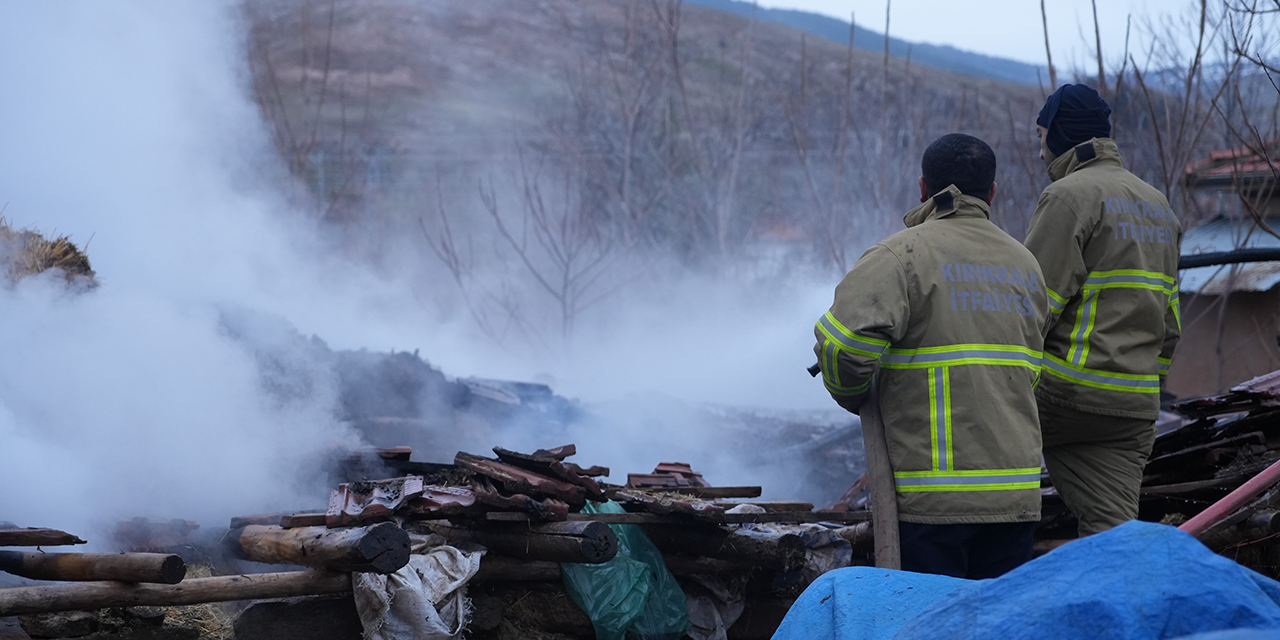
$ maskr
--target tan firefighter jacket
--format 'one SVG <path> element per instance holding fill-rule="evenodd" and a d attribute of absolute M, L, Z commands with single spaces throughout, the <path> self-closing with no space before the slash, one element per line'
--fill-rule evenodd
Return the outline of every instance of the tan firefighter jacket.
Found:
<path fill-rule="evenodd" d="M 827 389 L 841 406 L 857 412 L 875 374 L 901 520 L 929 524 L 1020 522 L 1040 519 L 1040 433 L 1034 390 L 1041 360 L 1042 333 L 1048 306 L 1037 261 L 1025 248 L 989 221 L 989 205 L 951 186 L 904 216 L 907 228 L 869 249 L 837 287 L 833 307 L 816 324 L 816 348 Z"/>
<path fill-rule="evenodd" d="M 1042 193 L 1025 242 L 1045 273 L 1052 315 L 1046 336 L 1042 379 L 1036 392 L 1041 401 L 1090 413 L 1155 420 L 1158 416 L 1160 390 L 1180 333 L 1180 312 L 1176 277 L 1182 229 L 1163 194 L 1124 169 L 1117 145 L 1110 139 L 1095 138 L 1061 155 L 1048 166 L 1053 183 Z"/>

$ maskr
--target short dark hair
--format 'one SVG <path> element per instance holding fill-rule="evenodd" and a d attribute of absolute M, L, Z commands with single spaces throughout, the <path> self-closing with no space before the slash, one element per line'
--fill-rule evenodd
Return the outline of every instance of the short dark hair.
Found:
<path fill-rule="evenodd" d="M 978 138 L 964 134 L 952 133 L 938 138 L 925 151 L 922 160 L 922 176 L 929 194 L 934 195 L 953 183 L 964 194 L 986 200 L 989 195 L 995 178 L 996 166 L 995 154 L 987 144 Z"/>

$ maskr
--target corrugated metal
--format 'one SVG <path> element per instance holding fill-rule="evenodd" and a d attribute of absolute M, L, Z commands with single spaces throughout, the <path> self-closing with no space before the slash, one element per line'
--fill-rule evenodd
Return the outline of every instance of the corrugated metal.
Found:
<path fill-rule="evenodd" d="M 1235 265 L 1215 266 L 1184 270 L 1180 275 L 1180 290 L 1185 293 L 1196 293 L 1219 295 L 1225 292 L 1256 291 L 1267 291 L 1280 283 L 1280 262 L 1258 262 Z M 1199 226 L 1187 232 L 1183 237 L 1182 254 L 1187 255 L 1228 251 L 1241 248 L 1261 248 L 1280 247 L 1280 240 L 1255 226 L 1252 221 L 1234 221 L 1219 219 Z M 1272 228 L 1280 231 L 1280 218 L 1272 218 L 1267 221 Z"/>

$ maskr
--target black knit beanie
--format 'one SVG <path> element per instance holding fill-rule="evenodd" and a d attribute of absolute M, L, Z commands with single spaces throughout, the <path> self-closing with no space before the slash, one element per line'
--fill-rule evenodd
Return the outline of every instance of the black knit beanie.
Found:
<path fill-rule="evenodd" d="M 1111 136 L 1110 107 L 1094 88 L 1082 84 L 1062 86 L 1048 97 L 1037 119 L 1037 124 L 1047 129 L 1046 143 L 1049 149 L 1055 156 L 1059 156 L 1075 146 L 1092 138 L 1107 138 Z"/>

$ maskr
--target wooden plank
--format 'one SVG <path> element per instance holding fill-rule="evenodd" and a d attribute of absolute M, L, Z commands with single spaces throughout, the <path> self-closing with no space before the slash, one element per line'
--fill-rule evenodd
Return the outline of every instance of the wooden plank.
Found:
<path fill-rule="evenodd" d="M 901 560 L 896 489 L 882 421 L 880 416 L 877 387 L 873 384 L 860 411 L 861 423 L 869 477 L 871 481 L 871 505 L 874 512 L 873 527 L 876 567 L 897 570 L 901 568 Z"/>
<path fill-rule="evenodd" d="M 1165 495 L 1169 496 L 1186 494 L 1211 489 L 1234 489 L 1248 480 L 1250 476 L 1230 476 L 1229 477 L 1160 485 L 1145 486 L 1140 489 L 1141 495 Z"/>
<path fill-rule="evenodd" d="M 818 522 L 847 523 L 865 522 L 871 520 L 871 512 L 865 511 L 827 512 L 821 511 L 801 511 L 797 512 L 778 512 L 758 514 L 724 514 L 724 524 L 761 523 L 773 522 L 784 523 L 814 523 Z M 571 522 L 588 521 L 609 524 L 708 524 L 708 522 L 691 516 L 642 513 L 604 513 L 594 514 L 570 513 L 566 519 Z M 523 522 L 532 520 L 528 514 L 515 512 L 490 512 L 485 515 L 485 520 L 503 522 Z"/>
<path fill-rule="evenodd" d="M 722 505 L 728 509 L 744 504 L 762 507 L 767 512 L 805 512 L 812 511 L 814 507 L 813 503 L 798 501 L 726 501 L 716 503 Z"/>
<path fill-rule="evenodd" d="M 641 491 L 657 493 L 674 492 L 706 499 L 731 498 L 755 498 L 761 496 L 763 487 L 755 486 L 698 487 L 687 487 L 671 487 L 613 488 L 608 493 L 610 498 L 614 498 L 614 493 L 619 490 Z"/>
<path fill-rule="evenodd" d="M 46 528 L 0 528 L 0 546 L 58 546 L 82 544 L 86 544 L 86 541 L 74 535 L 59 530 Z"/>

